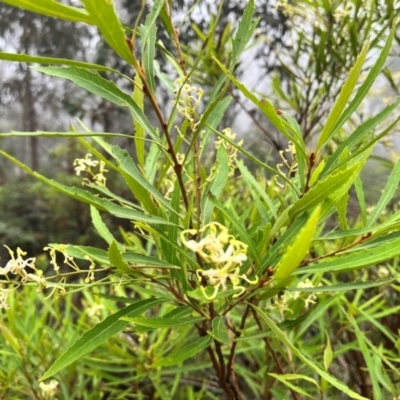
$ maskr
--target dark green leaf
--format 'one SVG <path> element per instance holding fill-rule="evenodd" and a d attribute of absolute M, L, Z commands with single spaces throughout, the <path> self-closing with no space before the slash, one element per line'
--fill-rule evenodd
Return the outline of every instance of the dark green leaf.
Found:
<path fill-rule="evenodd" d="M 104 320 L 82 335 L 65 353 L 60 356 L 48 370 L 44 373 L 40 379 L 42 381 L 48 378 L 85 355 L 92 351 L 108 339 L 122 330 L 127 326 L 128 322 L 122 321 L 120 319 L 125 316 L 134 317 L 143 313 L 149 309 L 165 301 L 162 299 L 149 299 L 139 301 L 123 309 L 108 317 Z"/>

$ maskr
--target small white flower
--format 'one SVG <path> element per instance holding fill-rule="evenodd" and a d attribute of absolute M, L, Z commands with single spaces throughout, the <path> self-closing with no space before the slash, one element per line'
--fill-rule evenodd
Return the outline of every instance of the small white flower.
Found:
<path fill-rule="evenodd" d="M 75 169 L 77 175 L 80 176 L 81 172 L 91 172 L 90 168 L 92 167 L 96 167 L 99 163 L 99 161 L 91 159 L 92 155 L 93 154 L 87 153 L 84 159 L 75 159 L 73 163 L 74 166 L 76 166 Z"/>
<path fill-rule="evenodd" d="M 43 395 L 47 398 L 53 398 L 56 393 L 58 384 L 60 383 L 56 382 L 58 381 L 52 380 L 47 384 L 41 381 L 39 384 L 39 386 L 41 390 Z"/>
<path fill-rule="evenodd" d="M 28 267 L 35 269 L 35 264 L 36 258 L 32 257 L 25 260 L 23 258 L 27 253 L 23 251 L 18 247 L 17 250 L 17 257 L 14 256 L 14 253 L 8 246 L 4 245 L 8 250 L 9 254 L 11 258 L 8 262 L 4 268 L 0 268 L 0 275 L 5 275 L 10 272 L 15 275 L 21 275 L 27 266 Z"/>

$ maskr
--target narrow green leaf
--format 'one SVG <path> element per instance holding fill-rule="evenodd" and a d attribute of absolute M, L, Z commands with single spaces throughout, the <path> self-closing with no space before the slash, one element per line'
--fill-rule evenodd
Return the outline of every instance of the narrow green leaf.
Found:
<path fill-rule="evenodd" d="M 135 142 L 136 155 L 138 160 L 138 164 L 143 171 L 145 167 L 145 133 L 143 127 L 134 119 L 135 134 L 134 138 Z M 135 74 L 135 85 L 133 95 L 133 100 L 137 105 L 139 109 L 143 112 L 144 106 L 144 94 L 142 89 L 143 85 L 139 74 Z"/>
<path fill-rule="evenodd" d="M 143 112 L 134 101 L 132 97 L 118 88 L 114 82 L 105 79 L 96 73 L 84 69 L 72 67 L 59 68 L 53 67 L 35 67 L 34 69 L 48 75 L 71 80 L 74 83 L 90 92 L 103 98 L 117 105 L 129 108 L 135 120 L 151 135 L 154 140 L 158 142 L 158 136 L 155 130 Z"/>
<path fill-rule="evenodd" d="M 348 222 L 347 219 L 347 211 L 348 201 L 350 197 L 350 196 L 347 191 L 340 199 L 337 204 L 337 211 L 339 219 L 339 223 L 342 230 L 348 230 L 349 228 Z"/>
<path fill-rule="evenodd" d="M 324 351 L 323 359 L 324 365 L 325 370 L 328 371 L 330 365 L 331 365 L 333 358 L 333 353 L 330 340 L 329 335 L 327 331 L 325 331 L 326 335 L 327 342 Z"/>
<path fill-rule="evenodd" d="M 292 330 L 296 327 L 308 317 L 312 311 L 312 308 L 309 308 L 307 312 L 303 314 L 299 317 L 295 319 L 287 319 L 279 323 L 278 326 L 281 330 Z M 264 330 L 253 334 L 247 334 L 243 333 L 240 337 L 234 339 L 234 341 L 247 341 L 255 339 L 261 339 L 265 337 L 275 336 L 271 330 L 268 328 Z"/>
<path fill-rule="evenodd" d="M 81 0 L 89 14 L 92 22 L 97 26 L 107 42 L 113 50 L 130 64 L 134 64 L 132 53 L 127 44 L 123 27 L 118 17 L 112 0 Z"/>
<path fill-rule="evenodd" d="M 152 366 L 155 368 L 160 367 L 175 365 L 180 363 L 187 359 L 192 357 L 206 348 L 210 345 L 212 341 L 211 337 L 207 335 L 198 339 L 198 340 L 185 346 L 182 348 L 176 350 L 168 356 L 160 358 L 154 362 Z"/>
<path fill-rule="evenodd" d="M 358 176 L 354 182 L 354 186 L 357 198 L 359 203 L 361 216 L 362 220 L 362 227 L 365 227 L 367 222 L 367 213 L 365 200 L 362 182 L 361 178 Z"/>
<path fill-rule="evenodd" d="M 133 267 L 138 266 L 142 266 L 162 268 L 179 269 L 181 267 L 171 265 L 170 263 L 151 256 L 130 252 L 125 252 L 123 255 L 123 259 L 127 262 Z"/>
<path fill-rule="evenodd" d="M 155 0 L 150 12 L 146 18 L 145 24 L 140 27 L 139 31 L 141 39 L 142 57 L 143 66 L 145 71 L 147 81 L 149 84 L 151 92 L 155 93 L 154 69 L 155 49 L 157 29 L 156 24 L 156 20 L 164 4 L 164 0 Z"/>
<path fill-rule="evenodd" d="M 49 179 L 38 173 L 31 170 L 29 167 L 10 155 L 6 152 L 0 149 L 0 154 L 40 181 L 61 192 L 80 201 L 94 206 L 100 210 L 106 211 L 117 217 L 153 224 L 170 224 L 170 222 L 160 217 L 148 215 L 127 207 L 120 206 L 108 200 L 99 198 L 91 193 L 78 188 L 66 186 L 53 180 Z"/>
<path fill-rule="evenodd" d="M 299 288 L 300 287 L 289 288 L 285 289 L 294 292 L 300 292 L 317 293 L 328 292 L 332 293 L 352 290 L 367 289 L 369 288 L 383 286 L 393 282 L 398 278 L 395 277 L 375 281 L 357 282 L 353 282 L 341 283 L 332 285 L 324 286 L 311 287 Z"/>
<path fill-rule="evenodd" d="M 193 325 L 204 320 L 206 318 L 202 316 L 196 317 L 184 317 L 178 318 L 164 317 L 156 318 L 134 317 L 136 318 L 128 317 L 122 317 L 121 320 L 136 324 L 142 326 L 158 329 L 159 328 L 175 328 L 180 326 L 189 325 Z"/>
<path fill-rule="evenodd" d="M 214 204 L 211 200 L 211 195 L 218 199 L 222 192 L 227 182 L 228 177 L 229 173 L 229 161 L 227 151 L 225 147 L 222 144 L 218 149 L 217 153 L 216 168 L 217 169 L 216 176 L 205 186 L 202 198 L 201 206 L 202 214 L 202 225 L 205 225 L 209 223 L 214 208 Z"/>
<path fill-rule="evenodd" d="M 318 303 L 302 322 L 297 332 L 293 341 L 296 342 L 309 330 L 310 326 L 314 323 L 320 323 L 320 321 L 323 321 L 329 307 L 333 305 L 338 299 L 340 299 L 341 294 L 335 294 L 324 299 Z"/>
<path fill-rule="evenodd" d="M 290 208 L 289 215 L 293 217 L 319 204 L 330 196 L 351 180 L 355 179 L 355 176 L 358 172 L 360 167 L 360 163 L 357 163 L 345 170 L 340 170 L 325 177 L 324 179 L 318 180 L 316 184 L 300 199 Z"/>
<path fill-rule="evenodd" d="M 381 245 L 373 248 L 368 248 L 358 251 L 353 252 L 350 254 L 341 256 L 337 256 L 303 268 L 299 269 L 295 272 L 296 275 L 300 274 L 324 272 L 351 271 L 380 263 L 400 255 L 400 238 L 386 243 L 383 238 Z"/>
<path fill-rule="evenodd" d="M 322 369 L 315 363 L 311 360 L 306 357 L 301 351 L 297 349 L 287 337 L 269 317 L 260 309 L 252 304 L 250 304 L 253 309 L 258 313 L 263 320 L 269 327 L 283 344 L 287 346 L 289 350 L 305 364 L 317 373 L 323 378 L 329 382 L 330 384 L 338 389 L 343 393 L 347 394 L 350 398 L 360 400 L 369 400 L 362 396 L 361 396 L 354 392 L 343 383 L 339 381 L 335 378 L 330 375 Z"/>
<path fill-rule="evenodd" d="M 160 146 L 159 146 L 154 143 L 152 143 L 146 157 L 145 162 L 145 173 L 147 178 L 150 183 L 153 183 L 154 181 L 157 170 L 158 160 L 159 160 L 162 153 L 161 152 Z"/>
<path fill-rule="evenodd" d="M 110 264 L 123 272 L 128 273 L 132 273 L 132 269 L 131 269 L 126 261 L 124 261 L 120 247 L 114 239 L 109 246 L 108 255 L 110 263 Z"/>
<path fill-rule="evenodd" d="M 278 219 L 278 216 L 274 206 L 270 198 L 265 191 L 257 181 L 252 173 L 248 169 L 241 160 L 237 161 L 237 165 L 244 179 L 244 181 L 249 187 L 253 187 L 256 192 L 260 197 L 267 205 L 272 215 L 276 219 Z"/>
<path fill-rule="evenodd" d="M 90 207 L 92 223 L 101 237 L 109 244 L 113 242 L 115 240 L 112 234 L 106 225 L 103 221 L 99 212 L 92 204 Z"/>
<path fill-rule="evenodd" d="M 85 246 L 67 245 L 66 248 L 66 252 L 68 255 L 77 259 L 85 259 L 86 255 L 90 257 L 90 259 L 102 265 L 109 265 L 109 260 L 107 252 L 104 250 L 89 246 Z"/>
<path fill-rule="evenodd" d="M 330 195 L 323 205 L 321 215 L 321 219 L 323 219 L 330 215 L 330 214 L 343 196 L 348 192 L 356 179 L 359 175 L 366 162 L 370 155 L 373 148 L 367 149 L 356 158 L 355 159 L 356 163 L 353 165 L 354 169 L 349 176 L 347 181 Z M 344 163 L 335 171 L 342 172 L 346 170 L 348 163 Z"/>
<path fill-rule="evenodd" d="M 358 90 L 354 98 L 337 121 L 336 122 L 332 132 L 335 134 L 343 125 L 350 116 L 351 116 L 361 103 L 364 98 L 365 98 L 380 72 L 384 66 L 392 46 L 394 35 L 398 24 L 394 24 L 388 38 L 376 62 L 369 72 L 365 80 Z"/>
<path fill-rule="evenodd" d="M 215 129 L 220 123 L 232 101 L 232 97 L 228 96 L 219 101 L 216 105 L 214 109 L 204 117 L 204 113 L 201 117 L 201 119 L 206 118 L 207 125 L 208 125 Z M 205 152 L 207 152 L 208 144 L 213 133 L 211 129 L 206 128 L 204 133 L 202 135 L 203 141 L 203 145 L 200 150 L 200 157 Z"/>
<path fill-rule="evenodd" d="M 149 31 L 148 40 L 144 49 L 142 53 L 144 70 L 145 70 L 146 78 L 150 88 L 151 93 L 155 93 L 154 67 L 155 49 L 157 30 L 156 26 L 154 24 Z"/>
<path fill-rule="evenodd" d="M 164 197 L 139 171 L 131 157 L 127 151 L 122 149 L 118 146 L 112 146 L 112 154 L 118 162 L 120 168 L 134 180 L 134 185 L 133 189 L 135 196 L 137 195 L 139 200 L 145 202 L 148 206 L 152 205 L 151 210 L 155 208 L 149 195 L 151 194 L 157 201 L 161 205 L 175 214 L 177 212 L 172 208 L 170 204 Z"/>
<path fill-rule="evenodd" d="M 212 335 L 215 339 L 223 344 L 229 344 L 230 340 L 225 322 L 225 320 L 224 316 L 219 316 L 215 318 L 214 318 L 212 322 Z"/>
<path fill-rule="evenodd" d="M 11 61 L 15 62 L 36 63 L 40 64 L 61 65 L 65 65 L 88 69 L 89 70 L 94 70 L 115 73 L 120 74 L 120 72 L 115 70 L 112 68 L 96 64 L 95 64 L 67 59 L 50 57 L 34 56 L 26 54 L 9 53 L 0 51 L 0 60 Z"/>
<path fill-rule="evenodd" d="M 85 355 L 92 351 L 108 339 L 122 330 L 127 326 L 128 322 L 122 321 L 120 319 L 125 316 L 135 317 L 143 313 L 149 309 L 165 301 L 162 299 L 149 299 L 139 301 L 123 309 L 108 317 L 104 320 L 82 335 L 65 353 L 60 356 L 48 370 L 44 373 L 40 379 L 42 381 L 48 378 Z"/>
<path fill-rule="evenodd" d="M 90 131 L 84 132 L 43 132 L 45 131 L 28 132 L 12 131 L 9 133 L 1 133 L 0 135 L 3 137 L 31 137 L 35 136 L 48 137 L 73 138 L 92 137 L 114 137 L 131 138 L 131 135 L 117 133 L 99 132 L 94 132 Z"/>
<path fill-rule="evenodd" d="M 317 382 L 313 379 L 309 377 L 303 375 L 297 374 L 285 374 L 281 375 L 273 373 L 268 373 L 268 375 L 272 376 L 272 377 L 281 382 L 286 386 L 298 393 L 299 393 L 306 397 L 313 399 L 315 399 L 315 397 L 310 395 L 304 390 L 298 386 L 294 385 L 295 384 L 290 383 L 290 380 L 298 380 L 303 379 L 312 383 L 317 386 L 319 390 L 319 386 Z"/>
<path fill-rule="evenodd" d="M 309 217 L 305 212 L 304 214 L 295 219 L 295 220 L 286 230 L 283 234 L 268 250 L 265 256 L 262 260 L 262 270 L 271 265 L 275 265 L 280 252 L 291 242 L 293 242 L 298 233 L 303 227 L 307 221 Z"/>
<path fill-rule="evenodd" d="M 314 185 L 318 179 L 321 173 L 325 166 L 325 160 L 322 160 L 319 164 L 315 169 L 312 174 L 310 179 L 309 184 L 310 187 Z"/>
<path fill-rule="evenodd" d="M 36 13 L 48 16 L 75 22 L 84 22 L 89 24 L 93 23 L 91 19 L 88 14 L 84 10 L 74 7 L 65 5 L 57 1 L 53 0 L 2 0 L 2 2 L 8 4 L 12 6 L 17 7 Z"/>
<path fill-rule="evenodd" d="M 364 334 L 360 329 L 353 317 L 351 316 L 343 310 L 342 310 L 354 328 L 359 348 L 362 354 L 366 364 L 368 372 L 368 375 L 371 380 L 373 391 L 373 399 L 382 399 L 384 398 L 380 388 L 377 368 L 378 368 L 371 355 L 365 340 Z"/>
<path fill-rule="evenodd" d="M 108 200 L 100 198 L 87 191 L 78 188 L 65 186 L 55 181 L 46 178 L 37 173 L 33 175 L 43 182 L 63 193 L 80 201 L 94 206 L 100 210 L 106 211 L 119 218 L 128 219 L 136 221 L 139 221 L 151 224 L 170 224 L 170 222 L 160 217 L 145 214 L 128 207 L 122 207 Z"/>
<path fill-rule="evenodd" d="M 320 207 L 317 207 L 313 212 L 307 222 L 296 237 L 292 244 L 287 249 L 284 255 L 275 270 L 273 277 L 274 280 L 283 280 L 292 275 L 295 270 L 308 253 L 311 243 L 314 234 L 317 226 L 320 213 Z"/>
<path fill-rule="evenodd" d="M 389 177 L 386 185 L 379 200 L 370 217 L 368 221 L 366 226 L 368 227 L 374 224 L 393 197 L 396 194 L 400 179 L 400 160 L 398 160 L 393 169 Z"/>
<path fill-rule="evenodd" d="M 252 37 L 255 30 L 258 24 L 259 20 L 252 20 L 254 14 L 255 8 L 254 0 L 249 0 L 245 9 L 243 13 L 243 16 L 239 22 L 237 31 L 232 41 L 232 56 L 230 65 L 230 69 L 233 70 L 246 46 L 249 41 Z"/>
<path fill-rule="evenodd" d="M 187 277 L 186 262 L 180 262 L 177 251 L 175 250 L 174 246 L 178 241 L 179 216 L 181 201 L 181 193 L 179 183 L 176 179 L 174 185 L 174 189 L 172 193 L 171 205 L 175 212 L 176 213 L 170 213 L 169 218 L 170 222 L 175 225 L 166 226 L 166 232 L 165 236 L 169 240 L 161 240 L 161 244 L 163 247 L 163 253 L 166 260 L 175 265 L 180 265 L 182 268 L 180 272 L 172 271 L 172 278 L 180 280 L 183 288 L 186 292 L 188 285 L 187 281 Z"/>
<path fill-rule="evenodd" d="M 352 93 L 356 85 L 360 75 L 362 67 L 369 49 L 369 44 L 366 44 L 363 49 L 357 58 L 356 62 L 351 70 L 347 79 L 343 86 L 337 99 L 331 111 L 320 135 L 318 140 L 317 147 L 317 151 L 319 151 L 326 145 L 333 135 L 335 133 L 334 128 L 336 123 L 341 116 Z"/>
<path fill-rule="evenodd" d="M 368 134 L 378 125 L 386 119 L 399 106 L 400 102 L 400 95 L 393 103 L 385 107 L 382 111 L 359 126 L 357 128 L 348 138 L 341 143 L 334 153 L 327 159 L 326 164 L 322 173 L 324 175 L 333 168 L 335 164 L 341 156 L 343 152 L 346 148 L 350 148 L 355 146 Z"/>

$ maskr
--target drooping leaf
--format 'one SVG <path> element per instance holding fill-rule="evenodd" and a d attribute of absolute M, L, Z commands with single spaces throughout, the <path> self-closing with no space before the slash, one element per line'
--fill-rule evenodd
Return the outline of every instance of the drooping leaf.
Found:
<path fill-rule="evenodd" d="M 38 173 L 33 171 L 26 165 L 21 162 L 4 151 L 0 149 L 0 154 L 11 161 L 22 169 L 42 182 L 71 197 L 83 202 L 94 206 L 99 210 L 106 211 L 115 216 L 120 218 L 124 218 L 148 223 L 163 224 L 170 224 L 170 222 L 160 217 L 148 215 L 145 214 L 128 207 L 122 207 L 106 199 L 102 199 L 87 191 L 78 188 L 66 186 L 53 180 L 49 179 Z"/>
<path fill-rule="evenodd" d="M 119 74 L 119 71 L 117 71 L 112 68 L 96 64 L 73 60 L 60 58 L 38 56 L 34 56 L 26 54 L 21 54 L 4 52 L 0 51 L 0 60 L 19 62 L 44 64 L 57 65 L 65 65 L 88 69 L 89 70 L 95 70 L 99 71 L 110 72 Z"/>
<path fill-rule="evenodd" d="M 116 13 L 113 0 L 82 0 L 83 5 L 89 14 L 92 22 L 97 26 L 107 42 L 113 50 L 130 64 L 134 64 L 132 53 L 127 44 L 123 27 Z"/>
<path fill-rule="evenodd" d="M 84 22 L 89 24 L 93 23 L 88 13 L 81 9 L 63 4 L 58 1 L 52 0 L 2 0 L 4 3 L 30 11 L 36 13 L 47 16 L 66 20 L 76 22 Z"/>
<path fill-rule="evenodd" d="M 132 114 L 134 119 L 152 136 L 152 138 L 158 142 L 158 136 L 152 125 L 139 107 L 134 101 L 132 97 L 117 87 L 114 82 L 108 80 L 93 72 L 84 69 L 72 67 L 57 68 L 55 67 L 35 67 L 34 69 L 49 75 L 70 80 L 79 86 L 94 94 L 103 98 L 117 105 L 124 107 L 128 107 Z"/>
<path fill-rule="evenodd" d="M 44 373 L 40 379 L 42 381 L 48 378 L 85 355 L 92 351 L 111 337 L 121 331 L 127 326 L 128 322 L 120 320 L 122 317 L 127 316 L 134 317 L 143 313 L 149 309 L 165 301 L 162 299 L 149 299 L 139 301 L 123 309 L 108 317 L 104 320 L 85 333 L 64 353 L 56 360 L 52 366 Z"/>

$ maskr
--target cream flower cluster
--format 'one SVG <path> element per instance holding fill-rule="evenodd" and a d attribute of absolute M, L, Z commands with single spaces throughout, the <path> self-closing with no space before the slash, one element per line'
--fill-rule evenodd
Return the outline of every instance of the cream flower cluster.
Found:
<path fill-rule="evenodd" d="M 76 176 L 80 176 L 82 172 L 84 172 L 91 176 L 94 182 L 101 186 L 106 186 L 106 178 L 104 175 L 104 173 L 109 171 L 105 169 L 105 163 L 102 161 L 92 160 L 92 154 L 88 153 L 83 159 L 75 159 L 73 164 L 75 168 Z M 99 170 L 96 174 L 92 169 L 98 166 Z M 89 181 L 86 177 L 83 181 Z"/>
<path fill-rule="evenodd" d="M 197 109 L 201 102 L 203 95 L 203 89 L 191 86 L 187 77 L 183 76 L 183 77 L 177 79 L 174 83 L 177 88 L 174 93 L 177 94 L 180 92 L 179 97 L 172 102 L 177 106 L 178 112 L 185 116 L 188 120 L 193 122 L 196 109 Z"/>
<path fill-rule="evenodd" d="M 14 251 L 5 245 L 9 252 L 10 258 L 5 267 L 0 267 L 0 275 L 8 276 L 8 274 L 18 275 L 22 278 L 21 282 L 24 283 L 29 281 L 37 282 L 39 291 L 46 287 L 46 281 L 43 275 L 42 271 L 36 269 L 35 264 L 36 258 L 33 257 L 24 259 L 27 253 L 22 250 L 18 247 L 15 255 Z M 0 308 L 8 308 L 7 299 L 12 290 L 8 289 L 4 289 L 0 288 Z M 35 273 L 25 271 L 27 267 L 32 269 Z"/>
<path fill-rule="evenodd" d="M 205 278 L 208 280 L 209 284 L 215 288 L 211 297 L 207 295 L 203 286 L 200 286 L 204 296 L 209 300 L 215 299 L 219 289 L 226 290 L 228 278 L 232 284 L 234 290 L 241 290 L 232 297 L 237 297 L 244 293 L 246 288 L 240 284 L 243 279 L 252 285 L 258 283 L 258 277 L 254 280 L 249 280 L 245 274 L 240 275 L 240 267 L 247 258 L 247 245 L 239 241 L 232 235 L 230 235 L 227 228 L 218 222 L 212 222 L 199 230 L 191 229 L 183 231 L 180 236 L 181 243 L 194 252 L 198 254 L 211 267 L 207 269 L 199 269 L 195 272 L 200 282 Z M 206 233 L 205 237 L 199 241 L 186 238 L 193 235 Z"/>
<path fill-rule="evenodd" d="M 285 293 L 281 296 L 277 302 L 276 306 L 281 310 L 287 310 L 291 311 L 289 303 L 300 298 L 304 301 L 306 310 L 311 305 L 315 304 L 317 299 L 317 292 L 312 293 L 308 294 L 304 294 L 300 291 L 295 291 L 291 292 L 286 290 Z M 307 288 L 311 288 L 315 287 L 310 279 L 306 279 L 303 281 L 298 283 L 296 287 L 300 289 Z"/>

